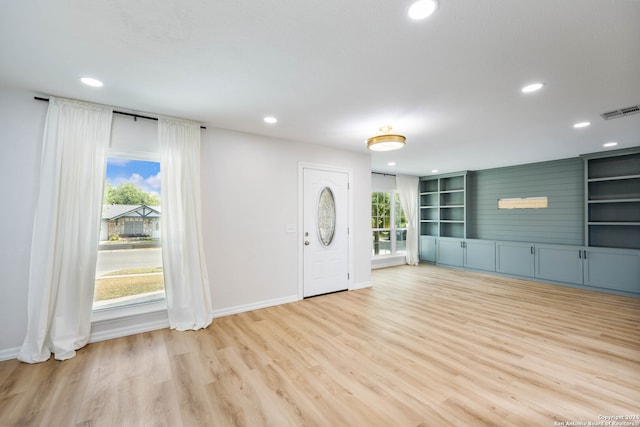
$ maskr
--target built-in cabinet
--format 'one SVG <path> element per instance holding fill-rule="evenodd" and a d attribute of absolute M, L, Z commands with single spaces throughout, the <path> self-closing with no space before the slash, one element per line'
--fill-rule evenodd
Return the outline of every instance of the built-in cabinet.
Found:
<path fill-rule="evenodd" d="M 583 254 L 586 250 L 582 247 L 559 245 L 550 245 L 520 242 L 496 242 L 496 271 L 501 273 L 570 283 L 583 284 Z"/>
<path fill-rule="evenodd" d="M 584 270 L 583 260 L 586 255 L 586 248 L 574 246 L 555 245 L 535 244 L 535 277 L 540 279 L 579 284 L 583 284 Z"/>
<path fill-rule="evenodd" d="M 593 247 L 606 247 L 636 249 L 640 249 L 640 149 L 620 152 L 599 153 L 583 156 L 585 163 L 585 190 L 586 196 L 585 215 L 587 219 L 585 232 L 587 245 Z"/>
<path fill-rule="evenodd" d="M 467 236 L 468 187 L 467 172 L 421 178 L 419 191 L 420 227 L 420 256 L 421 260 L 449 266 L 496 272 L 509 275 L 617 291 L 640 296 L 640 147 L 630 149 L 584 155 L 585 191 L 585 227 L 584 246 L 512 241 L 498 241 L 471 239 Z M 564 201 L 551 199 L 550 205 Z"/>
<path fill-rule="evenodd" d="M 466 192 L 467 172 L 451 174 L 421 178 L 419 184 L 420 232 L 420 236 L 466 238 Z"/>
<path fill-rule="evenodd" d="M 640 296 L 640 251 L 636 250 L 565 245 L 556 245 L 522 242 L 498 241 L 471 239 L 437 238 L 423 235 L 420 239 L 420 256 L 422 260 L 436 263 L 441 265 L 466 268 L 559 283 L 563 283 L 624 292 Z"/>
<path fill-rule="evenodd" d="M 533 277 L 535 264 L 534 259 L 534 245 L 529 243 L 515 242 L 496 242 L 496 271 L 501 273 Z"/>
<path fill-rule="evenodd" d="M 463 239 L 441 238 L 436 241 L 437 263 L 453 266 L 457 266 L 487 271 L 495 271 L 495 242 L 482 240 L 470 239 Z"/>
<path fill-rule="evenodd" d="M 435 263 L 436 261 L 436 237 L 430 236 L 420 236 L 419 243 L 419 254 L 420 260 Z"/>
<path fill-rule="evenodd" d="M 640 294 L 640 251 L 620 249 L 557 245 L 515 242 L 496 242 L 496 272 L 551 281 L 575 284 Z"/>
<path fill-rule="evenodd" d="M 592 247 L 585 250 L 585 256 L 583 257 L 584 273 L 584 284 L 590 286 L 612 289 L 640 294 L 640 251 L 636 250 L 630 250 L 603 248 L 594 248 Z"/>

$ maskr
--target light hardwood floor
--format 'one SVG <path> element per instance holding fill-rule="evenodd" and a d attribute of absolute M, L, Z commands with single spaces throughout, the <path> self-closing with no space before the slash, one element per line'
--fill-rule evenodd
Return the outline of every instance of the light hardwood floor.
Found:
<path fill-rule="evenodd" d="M 157 331 L 88 345 L 73 360 L 27 365 L 14 360 L 0 363 L 0 426 L 483 426 L 552 426 L 569 421 L 599 422 L 603 416 L 640 415 L 640 299 L 593 292 L 502 277 L 422 265 L 391 268 L 373 271 L 373 288 L 318 297 L 299 302 L 216 319 L 207 330 L 195 332 Z"/>

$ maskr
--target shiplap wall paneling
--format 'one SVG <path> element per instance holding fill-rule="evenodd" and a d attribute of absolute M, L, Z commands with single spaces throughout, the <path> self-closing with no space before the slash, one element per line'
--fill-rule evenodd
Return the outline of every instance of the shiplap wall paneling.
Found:
<path fill-rule="evenodd" d="M 533 242 L 555 244 L 584 245 L 584 188 L 583 161 L 578 158 L 568 159 L 473 172 L 468 181 L 468 198 L 467 233 L 470 238 L 493 240 Z M 538 197 L 547 196 L 550 203 L 547 209 L 498 209 L 498 199 L 522 197 Z"/>

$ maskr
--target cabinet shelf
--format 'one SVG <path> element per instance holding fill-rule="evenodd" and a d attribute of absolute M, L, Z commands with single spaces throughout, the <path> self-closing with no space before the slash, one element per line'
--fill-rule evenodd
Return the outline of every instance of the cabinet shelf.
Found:
<path fill-rule="evenodd" d="M 596 182 L 611 181 L 615 181 L 629 179 L 635 179 L 640 178 L 640 174 L 636 175 L 615 176 L 614 176 L 599 178 L 592 178 L 588 179 L 588 182 Z"/>
<path fill-rule="evenodd" d="M 589 224 L 587 225 L 605 226 L 640 226 L 640 221 L 635 222 L 617 221 L 609 221 L 607 222 L 603 221 L 591 221 L 587 223 Z"/>
<path fill-rule="evenodd" d="M 585 205 L 586 221 L 585 230 L 586 242 L 588 246 L 634 249 L 640 249 L 640 147 L 615 152 L 599 153 L 584 156 L 586 176 L 585 184 L 586 196 Z"/>
<path fill-rule="evenodd" d="M 608 200 L 631 199 L 635 199 L 640 198 L 640 177 L 621 180 L 612 180 L 588 182 L 588 200 Z"/>
<path fill-rule="evenodd" d="M 466 238 L 466 200 L 467 172 L 460 173 L 422 177 L 419 184 L 420 226 L 420 234 L 424 237 L 443 237 Z M 432 240 L 421 239 L 421 244 L 429 245 L 433 244 Z M 425 251 L 431 253 L 425 248 L 421 248 L 421 254 Z"/>
<path fill-rule="evenodd" d="M 619 203 L 623 203 L 640 202 L 640 198 L 631 198 L 629 199 L 615 199 L 593 200 L 588 200 L 587 203 L 590 204 L 598 204 Z"/>

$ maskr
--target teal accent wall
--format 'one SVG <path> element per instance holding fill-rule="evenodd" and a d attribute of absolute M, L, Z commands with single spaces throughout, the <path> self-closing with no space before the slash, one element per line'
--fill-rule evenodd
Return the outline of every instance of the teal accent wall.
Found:
<path fill-rule="evenodd" d="M 576 245 L 584 245 L 584 167 L 583 160 L 578 158 L 560 160 L 478 171 L 471 173 L 468 179 L 467 237 L 481 239 Z M 549 207 L 545 209 L 523 209 L 497 210 L 498 198 L 534 197 L 548 196 Z"/>

